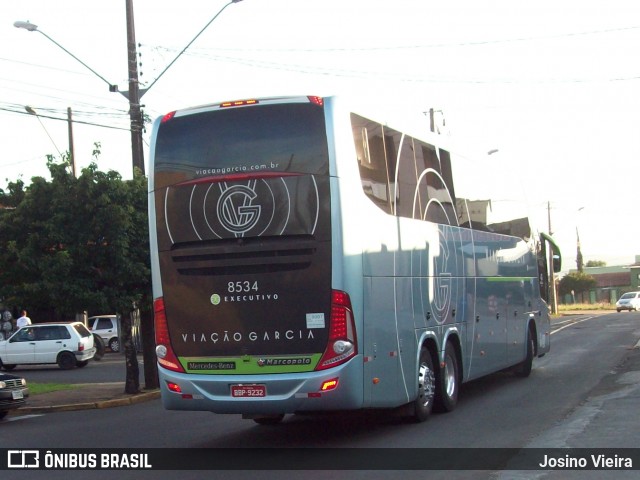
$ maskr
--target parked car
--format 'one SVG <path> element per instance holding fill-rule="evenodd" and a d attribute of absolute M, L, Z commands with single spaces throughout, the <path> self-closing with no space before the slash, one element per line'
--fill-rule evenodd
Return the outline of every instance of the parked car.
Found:
<path fill-rule="evenodd" d="M 93 316 L 88 318 L 88 325 L 91 332 L 100 336 L 112 352 L 120 352 L 120 346 L 117 315 L 101 315 L 99 316 Z"/>
<path fill-rule="evenodd" d="M 4 418 L 10 410 L 24 406 L 29 395 L 29 390 L 25 379 L 11 374 L 0 374 L 0 419 Z"/>
<path fill-rule="evenodd" d="M 96 350 L 93 336 L 83 323 L 77 322 L 69 323 L 50 323 L 36 324 L 23 327 L 15 332 L 8 340 L 0 341 L 0 368 L 11 370 L 20 364 L 56 364 L 63 369 L 70 369 L 76 366 L 84 367 L 95 354 Z"/>
<path fill-rule="evenodd" d="M 623 310 L 627 310 L 631 311 L 640 309 L 640 292 L 629 292 L 622 295 L 616 303 L 616 308 L 617 312 L 621 312 Z"/>

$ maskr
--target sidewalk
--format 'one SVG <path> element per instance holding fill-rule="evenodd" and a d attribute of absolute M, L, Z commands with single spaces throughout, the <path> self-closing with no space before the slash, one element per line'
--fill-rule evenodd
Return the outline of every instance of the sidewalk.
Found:
<path fill-rule="evenodd" d="M 137 394 L 124 394 L 125 382 L 112 382 L 114 383 L 81 384 L 76 388 L 29 396 L 26 405 L 10 412 L 14 415 L 18 415 L 78 410 L 97 409 L 108 408 L 136 404 L 160 398 L 159 390 L 142 391 Z"/>

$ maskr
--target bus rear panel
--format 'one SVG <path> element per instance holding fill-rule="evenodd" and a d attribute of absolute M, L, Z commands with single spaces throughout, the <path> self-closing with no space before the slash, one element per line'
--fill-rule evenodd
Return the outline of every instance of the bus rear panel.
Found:
<path fill-rule="evenodd" d="M 357 390 L 337 388 L 336 381 L 357 384 L 362 362 L 352 362 L 358 351 L 349 296 L 331 288 L 332 245 L 328 146 L 323 109 L 319 102 L 304 98 L 219 105 L 169 114 L 156 124 L 153 189 L 155 225 L 160 282 L 154 281 L 155 313 L 163 404 L 169 409 L 208 410 L 220 413 L 284 413 L 302 410 L 359 408 L 363 397 Z"/>

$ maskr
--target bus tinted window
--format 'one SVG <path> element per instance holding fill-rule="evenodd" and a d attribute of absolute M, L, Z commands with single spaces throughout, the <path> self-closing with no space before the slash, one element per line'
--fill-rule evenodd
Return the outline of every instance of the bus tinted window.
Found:
<path fill-rule="evenodd" d="M 420 219 L 420 208 L 416 193 L 417 185 L 417 178 L 413 142 L 412 138 L 405 135 L 402 141 L 397 171 L 397 178 L 396 183 L 397 191 L 395 196 L 396 204 L 396 212 L 397 216 Z"/>
<path fill-rule="evenodd" d="M 323 109 L 315 105 L 294 103 L 265 105 L 221 110 L 213 110 L 191 115 L 177 116 L 159 126 L 155 156 L 156 171 L 182 172 L 182 178 L 170 177 L 174 182 L 195 178 L 238 173 L 254 174 L 263 171 L 290 172 L 323 175 L 328 175 L 328 152 Z M 166 185 L 160 184 L 155 187 L 161 187 Z"/>
<path fill-rule="evenodd" d="M 451 163 L 449 152 L 421 142 L 390 128 L 356 115 L 352 114 L 351 119 L 363 190 L 372 201 L 387 213 L 394 213 L 400 217 L 415 218 L 447 225 L 457 225 Z"/>
<path fill-rule="evenodd" d="M 419 184 L 418 188 L 422 210 L 422 219 L 442 224 L 456 224 L 454 206 L 455 202 L 451 172 L 451 165 L 449 153 L 441 149 L 438 152 L 434 146 L 416 140 L 416 166 L 419 177 Z"/>
<path fill-rule="evenodd" d="M 391 213 L 389 190 L 389 183 L 385 150 L 385 142 L 382 125 L 352 114 L 352 123 L 354 139 L 363 190 L 368 197 L 379 207 L 387 213 Z"/>

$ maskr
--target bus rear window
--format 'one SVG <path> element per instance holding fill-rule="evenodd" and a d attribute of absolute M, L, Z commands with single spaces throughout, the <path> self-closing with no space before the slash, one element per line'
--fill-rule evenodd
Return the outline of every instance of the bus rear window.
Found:
<path fill-rule="evenodd" d="M 323 109 L 311 104 L 295 103 L 263 105 L 201 112 L 189 115 L 176 116 L 160 125 L 156 142 L 156 172 L 174 173 L 165 178 L 170 183 L 198 178 L 238 173 L 257 174 L 264 172 L 283 172 L 322 175 L 329 175 L 328 151 Z M 155 187 L 167 186 L 161 184 Z"/>

